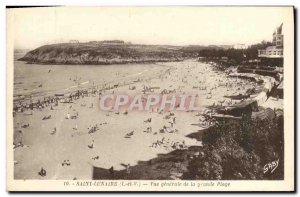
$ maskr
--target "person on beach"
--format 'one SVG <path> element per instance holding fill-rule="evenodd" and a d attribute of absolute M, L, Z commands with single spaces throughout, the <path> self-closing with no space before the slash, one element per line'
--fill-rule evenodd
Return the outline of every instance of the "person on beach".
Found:
<path fill-rule="evenodd" d="M 127 164 L 126 167 L 126 172 L 127 176 L 131 173 L 130 164 Z"/>
<path fill-rule="evenodd" d="M 66 116 L 66 119 L 70 119 L 70 113 L 68 112 Z"/>
<path fill-rule="evenodd" d="M 77 124 L 78 123 L 75 123 L 75 127 L 72 129 L 77 130 L 78 129 Z"/>
<path fill-rule="evenodd" d="M 21 128 L 25 128 L 29 127 L 29 123 L 27 124 L 25 124 L 21 126 Z"/>
<path fill-rule="evenodd" d="M 88 144 L 88 148 L 93 149 L 94 147 L 94 140 L 92 140 L 92 142 L 89 146 Z"/>
<path fill-rule="evenodd" d="M 38 172 L 39 175 L 43 177 L 46 176 L 46 171 L 47 170 L 43 169 L 43 166 L 40 171 L 41 172 Z"/>
<path fill-rule="evenodd" d="M 114 179 L 114 169 L 113 165 L 110 169 L 109 167 L 109 172 L 111 176 L 112 179 Z"/>
<path fill-rule="evenodd" d="M 71 164 L 69 160 L 64 160 L 64 163 L 63 161 L 62 166 L 66 166 L 64 165 L 69 166 L 71 165 Z"/>
<path fill-rule="evenodd" d="M 50 134 L 53 135 L 56 133 L 56 128 L 55 126 L 53 130 Z"/>

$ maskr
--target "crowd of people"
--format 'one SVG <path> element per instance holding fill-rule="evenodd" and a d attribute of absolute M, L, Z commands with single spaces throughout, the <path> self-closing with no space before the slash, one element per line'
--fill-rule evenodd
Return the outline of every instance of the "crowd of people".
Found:
<path fill-rule="evenodd" d="M 55 109 L 52 107 L 55 107 L 59 105 L 59 103 L 72 103 L 74 99 L 75 100 L 78 100 L 79 98 L 83 98 L 92 94 L 94 95 L 98 92 L 95 88 L 90 91 L 86 90 L 79 90 L 75 92 L 68 95 L 61 94 L 57 94 L 53 96 L 47 96 L 42 98 L 44 99 L 37 99 L 37 101 L 33 101 L 32 96 L 29 96 L 29 98 L 26 102 L 26 100 L 21 100 L 14 102 L 13 113 L 19 112 L 23 112 L 26 110 L 31 110 L 37 109 L 41 110 L 49 106 L 51 110 Z"/>

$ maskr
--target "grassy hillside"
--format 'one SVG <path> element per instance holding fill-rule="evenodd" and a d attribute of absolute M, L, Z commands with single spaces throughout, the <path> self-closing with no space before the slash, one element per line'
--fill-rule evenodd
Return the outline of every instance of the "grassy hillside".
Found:
<path fill-rule="evenodd" d="M 196 46 L 188 46 L 182 47 L 178 46 L 158 45 L 141 45 L 120 43 L 118 44 L 106 44 L 102 42 L 89 42 L 87 43 L 65 43 L 42 46 L 27 53 L 25 56 L 19 59 L 29 63 L 52 64 L 113 64 L 136 63 L 153 62 L 176 61 L 180 61 L 186 58 L 197 57 L 199 50 L 208 47 Z"/>

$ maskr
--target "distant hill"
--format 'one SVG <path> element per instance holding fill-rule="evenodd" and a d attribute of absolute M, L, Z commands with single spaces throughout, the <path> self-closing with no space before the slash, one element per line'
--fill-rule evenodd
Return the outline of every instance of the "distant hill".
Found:
<path fill-rule="evenodd" d="M 186 58 L 197 57 L 199 50 L 204 49 L 213 48 L 218 49 L 223 47 L 213 46 L 201 46 L 197 45 L 183 46 L 159 45 L 142 45 L 127 43 L 117 40 L 113 40 L 109 41 L 93 41 L 84 43 L 80 43 L 77 41 L 73 41 L 69 43 L 62 43 L 42 46 L 34 50 L 30 51 L 23 57 L 19 59 L 29 63 L 44 64 L 93 64 L 97 65 L 110 64 L 143 63 L 152 62 L 181 61 Z"/>

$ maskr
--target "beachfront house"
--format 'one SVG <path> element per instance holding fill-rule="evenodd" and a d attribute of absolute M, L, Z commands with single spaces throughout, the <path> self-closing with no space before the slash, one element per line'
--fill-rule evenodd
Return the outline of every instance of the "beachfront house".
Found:
<path fill-rule="evenodd" d="M 284 41 L 284 36 L 282 30 L 283 26 L 283 22 L 279 27 L 276 28 L 273 34 L 272 46 L 267 47 L 267 48 L 262 50 L 258 50 L 258 56 L 264 64 L 272 66 L 283 66 L 283 51 L 284 49 L 283 45 Z"/>

